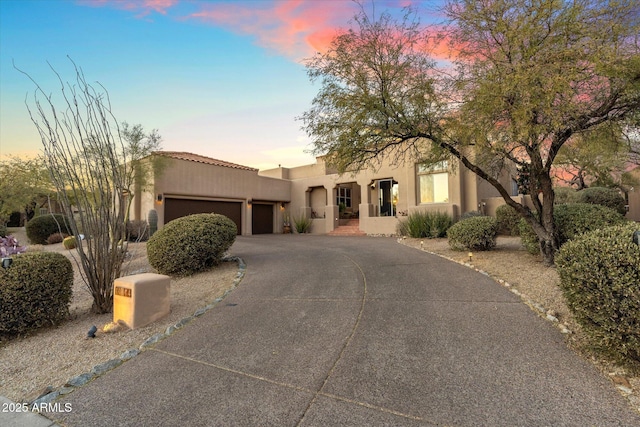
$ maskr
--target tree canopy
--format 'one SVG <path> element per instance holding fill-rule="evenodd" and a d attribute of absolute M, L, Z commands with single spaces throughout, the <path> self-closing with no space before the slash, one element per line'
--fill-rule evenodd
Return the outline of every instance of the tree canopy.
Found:
<path fill-rule="evenodd" d="M 451 22 L 442 36 L 449 41 L 454 55 L 450 66 L 441 66 L 431 57 L 435 31 L 420 25 L 417 14 L 409 9 L 400 20 L 385 12 L 375 19 L 362 10 L 354 19 L 352 28 L 336 36 L 327 52 L 318 54 L 306 62 L 311 80 L 321 80 L 321 87 L 310 108 L 301 118 L 305 130 L 311 136 L 316 154 L 324 154 L 341 171 L 369 166 L 387 155 L 398 161 L 409 158 L 421 161 L 436 161 L 445 156 L 457 158 L 462 164 L 495 187 L 507 203 L 513 207 L 531 224 L 539 239 L 544 260 L 550 264 L 559 245 L 552 214 L 554 197 L 551 170 L 560 149 L 567 142 L 586 135 L 612 123 L 625 123 L 640 109 L 640 5 L 634 1 L 576 0 L 459 0 L 447 2 L 444 11 Z M 529 170 L 529 189 L 537 215 L 513 199 L 496 177 L 503 168 L 514 164 Z"/>

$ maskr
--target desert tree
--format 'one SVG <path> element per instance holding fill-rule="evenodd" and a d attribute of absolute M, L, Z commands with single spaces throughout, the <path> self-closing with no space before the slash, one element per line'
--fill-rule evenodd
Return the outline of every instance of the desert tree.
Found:
<path fill-rule="evenodd" d="M 590 186 L 602 186 L 623 189 L 639 184 L 634 182 L 626 171 L 636 161 L 632 141 L 629 137 L 614 129 L 604 127 L 597 131 L 578 136 L 565 144 L 559 151 L 556 160 L 553 174 L 557 180 L 580 190 Z"/>
<path fill-rule="evenodd" d="M 42 197 L 45 201 L 52 194 L 53 188 L 48 171 L 44 163 L 42 158 L 22 158 L 14 156 L 10 156 L 0 162 L 0 223 L 6 222 L 12 212 L 21 212 L 28 216 L 37 205 L 38 199 Z"/>
<path fill-rule="evenodd" d="M 75 78 L 73 83 L 65 82 L 55 69 L 51 68 L 60 85 L 58 96 L 47 94 L 35 80 L 25 73 L 35 86 L 33 97 L 27 104 L 28 111 L 40 135 L 43 146 L 43 157 L 73 232 L 78 238 L 78 253 L 82 276 L 93 298 L 92 312 L 105 313 L 111 311 L 113 303 L 113 281 L 119 276 L 125 254 L 120 243 L 125 239 L 125 217 L 127 180 L 131 167 L 121 129 L 112 112 L 110 101 L 107 91 L 100 85 L 94 86 L 87 82 L 82 70 L 73 63 Z M 83 241 L 78 237 L 82 234 L 86 237 Z"/>
<path fill-rule="evenodd" d="M 551 170 L 560 149 L 565 143 L 613 123 L 623 123 L 640 108 L 639 6 L 636 1 L 573 0 L 461 0 L 448 2 L 443 10 L 451 21 L 443 36 L 450 41 L 454 55 L 451 66 L 439 66 L 430 53 L 433 32 L 420 25 L 416 13 L 409 10 L 401 19 L 395 19 L 385 12 L 376 18 L 368 16 L 364 9 L 354 18 L 352 28 L 337 35 L 326 52 L 309 59 L 306 63 L 310 79 L 322 82 L 310 109 L 301 116 L 303 127 L 312 139 L 315 154 L 324 154 L 341 171 L 369 166 L 390 155 L 393 160 L 410 157 L 417 161 L 437 161 L 446 156 L 458 159 L 467 168 L 492 185 L 499 193 L 532 227 L 538 237 L 545 263 L 551 265 L 559 245 L 553 214 L 554 193 Z M 527 169 L 534 210 L 513 200 L 497 178 L 502 170 L 514 165 Z"/>
<path fill-rule="evenodd" d="M 127 200 L 125 212 L 125 222 L 129 221 L 129 215 L 134 197 L 139 196 L 142 192 L 152 191 L 153 178 L 162 173 L 167 163 L 167 158 L 156 154 L 161 148 L 162 137 L 160 135 L 158 130 L 154 129 L 147 133 L 141 124 L 130 125 L 126 122 L 122 122 L 121 127 L 121 134 L 125 144 L 125 154 L 130 167 L 126 168 L 125 185 L 124 189 L 127 196 Z"/>

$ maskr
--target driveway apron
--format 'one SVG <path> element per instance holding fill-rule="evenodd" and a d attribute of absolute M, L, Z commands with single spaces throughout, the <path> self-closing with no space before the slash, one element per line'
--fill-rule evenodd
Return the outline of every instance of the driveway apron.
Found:
<path fill-rule="evenodd" d="M 47 415 L 64 425 L 183 426 L 374 426 L 381 425 L 512 426 L 640 426 L 640 417 L 602 374 L 567 348 L 561 333 L 492 279 L 444 259 L 398 244 L 393 238 L 349 238 L 322 236 L 263 235 L 238 238 L 231 251 L 246 261 L 247 273 L 239 286 L 210 311 L 140 355 L 59 400 L 72 405 L 72 412 Z"/>

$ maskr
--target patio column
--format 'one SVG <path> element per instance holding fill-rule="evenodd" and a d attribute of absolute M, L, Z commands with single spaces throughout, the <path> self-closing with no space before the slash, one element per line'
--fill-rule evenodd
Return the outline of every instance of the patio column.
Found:
<path fill-rule="evenodd" d="M 357 181 L 357 182 L 360 187 L 361 194 L 359 208 L 359 217 L 362 221 L 363 218 L 368 218 L 373 216 L 373 205 L 371 202 L 371 193 L 370 189 L 371 181 L 370 179 L 361 179 Z"/>
<path fill-rule="evenodd" d="M 327 192 L 327 205 L 325 209 L 326 227 L 326 231 L 327 233 L 334 230 L 338 226 L 339 222 L 339 207 L 336 203 L 337 197 L 337 187 L 327 188 L 327 186 L 324 186 Z"/>

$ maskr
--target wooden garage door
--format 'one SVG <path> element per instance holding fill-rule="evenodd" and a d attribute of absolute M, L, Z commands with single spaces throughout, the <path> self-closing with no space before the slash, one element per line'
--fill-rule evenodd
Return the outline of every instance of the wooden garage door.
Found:
<path fill-rule="evenodd" d="M 273 233 L 273 204 L 259 204 L 254 202 L 252 206 L 252 234 L 268 234 Z"/>
<path fill-rule="evenodd" d="M 166 198 L 165 199 L 164 219 L 166 223 L 174 219 L 192 214 L 201 213 L 215 213 L 224 215 L 230 218 L 236 224 L 239 236 L 242 232 L 241 227 L 241 222 L 242 202 L 236 202 L 213 201 L 201 200 Z"/>

